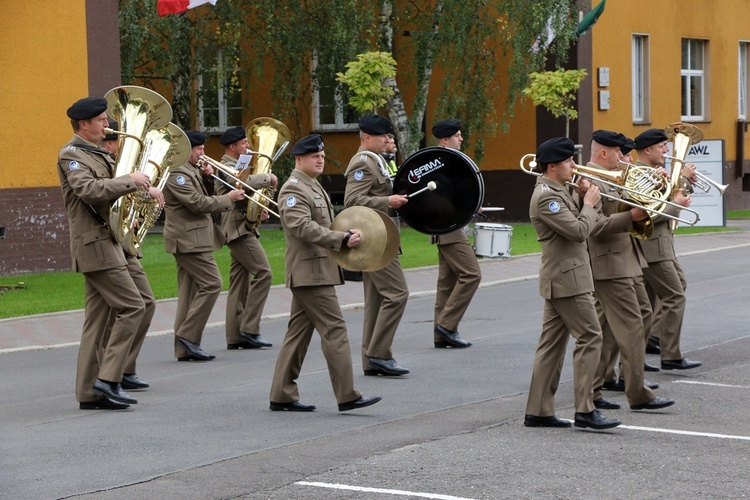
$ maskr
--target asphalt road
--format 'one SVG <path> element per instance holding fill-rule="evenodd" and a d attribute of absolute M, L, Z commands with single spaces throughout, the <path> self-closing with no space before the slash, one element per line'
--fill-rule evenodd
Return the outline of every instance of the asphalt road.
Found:
<path fill-rule="evenodd" d="M 469 350 L 432 349 L 432 297 L 411 300 L 394 346 L 395 357 L 413 373 L 403 378 L 364 377 L 359 363 L 361 310 L 345 312 L 355 361 L 355 384 L 366 394 L 383 396 L 383 402 L 358 412 L 338 413 L 318 341 L 313 340 L 299 382 L 302 401 L 319 406 L 314 414 L 278 413 L 267 410 L 270 379 L 287 320 L 264 321 L 262 331 L 277 347 L 262 351 L 226 351 L 222 329 L 207 330 L 203 346 L 218 357 L 211 363 L 177 363 L 172 358 L 172 336 L 148 337 L 139 361 L 139 374 L 153 384 L 150 390 L 138 393 L 139 404 L 124 412 L 79 411 L 72 399 L 77 347 L 10 353 L 0 355 L 0 432 L 0 498 L 178 498 L 325 499 L 444 498 L 742 498 L 750 495 L 750 423 L 747 400 L 750 395 L 750 337 L 747 330 L 750 287 L 747 247 L 688 255 L 680 259 L 688 279 L 688 309 L 683 330 L 683 352 L 691 359 L 703 361 L 704 367 L 684 372 L 648 373 L 647 378 L 662 385 L 656 394 L 676 399 L 677 405 L 659 412 L 607 411 L 625 424 L 608 432 L 525 428 L 522 423 L 533 357 L 541 322 L 542 300 L 535 280 L 480 289 L 462 325 L 462 335 L 475 343 Z M 557 398 L 558 417 L 573 418 L 572 363 L 568 353 Z M 628 406 L 623 393 L 606 393 L 609 398 Z"/>

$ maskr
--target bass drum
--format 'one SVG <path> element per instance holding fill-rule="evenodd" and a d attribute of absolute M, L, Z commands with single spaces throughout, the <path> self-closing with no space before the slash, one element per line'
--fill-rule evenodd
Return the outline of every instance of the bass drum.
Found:
<path fill-rule="evenodd" d="M 478 167 L 468 156 L 458 150 L 442 147 L 430 147 L 421 150 L 412 155 L 400 166 L 394 179 L 394 193 L 408 195 L 426 187 L 431 180 L 438 186 L 432 191 L 425 191 L 412 198 L 398 210 L 400 217 L 411 227 L 420 232 L 427 234 L 445 234 L 464 227 L 480 209 L 484 196 L 484 182 Z"/>

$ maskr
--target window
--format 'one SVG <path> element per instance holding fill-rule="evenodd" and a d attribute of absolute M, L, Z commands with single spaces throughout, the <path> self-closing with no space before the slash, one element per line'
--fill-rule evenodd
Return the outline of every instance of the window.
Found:
<path fill-rule="evenodd" d="M 741 119 L 747 119 L 748 115 L 748 96 L 749 92 L 748 85 L 748 47 L 750 46 L 750 42 L 739 42 L 739 49 L 738 72 L 738 117 Z"/>
<path fill-rule="evenodd" d="M 682 91 L 681 108 L 682 120 L 703 120 L 707 118 L 706 82 L 708 71 L 707 50 L 708 42 L 704 40 L 690 39 L 682 39 L 682 52 L 681 77 Z"/>
<path fill-rule="evenodd" d="M 320 130 L 339 130 L 358 129 L 359 114 L 351 106 L 347 104 L 348 98 L 346 87 L 335 79 L 335 75 L 320 75 L 314 97 L 315 103 L 315 127 Z"/>
<path fill-rule="evenodd" d="M 634 122 L 646 122 L 650 121 L 650 97 L 649 92 L 650 88 L 649 75 L 649 39 L 648 35 L 634 34 L 632 40 L 632 113 Z"/>
<path fill-rule="evenodd" d="M 204 56 L 207 61 L 206 68 L 199 76 L 198 82 L 199 88 L 199 115 L 200 129 L 209 132 L 216 132 L 223 131 L 232 126 L 243 125 L 242 120 L 242 98 L 239 73 L 234 67 L 230 70 L 225 67 L 221 51 L 212 51 Z"/>

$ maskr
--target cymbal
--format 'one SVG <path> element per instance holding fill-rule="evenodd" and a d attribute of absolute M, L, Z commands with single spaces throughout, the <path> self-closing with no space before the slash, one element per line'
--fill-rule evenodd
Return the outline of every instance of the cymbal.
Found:
<path fill-rule="evenodd" d="M 331 256 L 338 265 L 347 270 L 372 272 L 383 268 L 394 259 L 398 248 L 398 232 L 394 224 L 386 214 L 363 206 L 353 206 L 345 209 L 335 217 L 330 227 L 332 230 L 345 231 L 356 228 L 362 232 L 362 241 L 357 247 L 351 248 L 343 245 L 339 252 L 331 252 Z M 396 241 L 394 252 L 393 248 L 394 231 Z M 390 225 L 386 226 L 386 220 Z"/>

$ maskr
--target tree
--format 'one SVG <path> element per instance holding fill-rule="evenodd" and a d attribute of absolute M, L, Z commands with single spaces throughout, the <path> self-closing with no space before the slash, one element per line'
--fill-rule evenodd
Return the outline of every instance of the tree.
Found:
<path fill-rule="evenodd" d="M 389 53 L 381 52 L 369 52 L 358 55 L 356 60 L 348 63 L 346 73 L 336 73 L 336 80 L 347 85 L 352 94 L 349 99 L 348 103 L 361 113 L 377 113 L 379 108 L 384 106 L 393 94 L 393 88 L 382 85 L 386 79 L 394 78 L 396 74 L 396 62 Z"/>
<path fill-rule="evenodd" d="M 535 72 L 529 74 L 529 85 L 523 89 L 523 93 L 531 98 L 535 106 L 541 105 L 557 118 L 564 116 L 566 121 L 566 137 L 569 137 L 569 124 L 571 119 L 576 119 L 578 115 L 575 105 L 576 93 L 581 83 L 587 75 L 587 71 L 583 69 L 577 70 L 560 70 L 555 71 Z"/>

